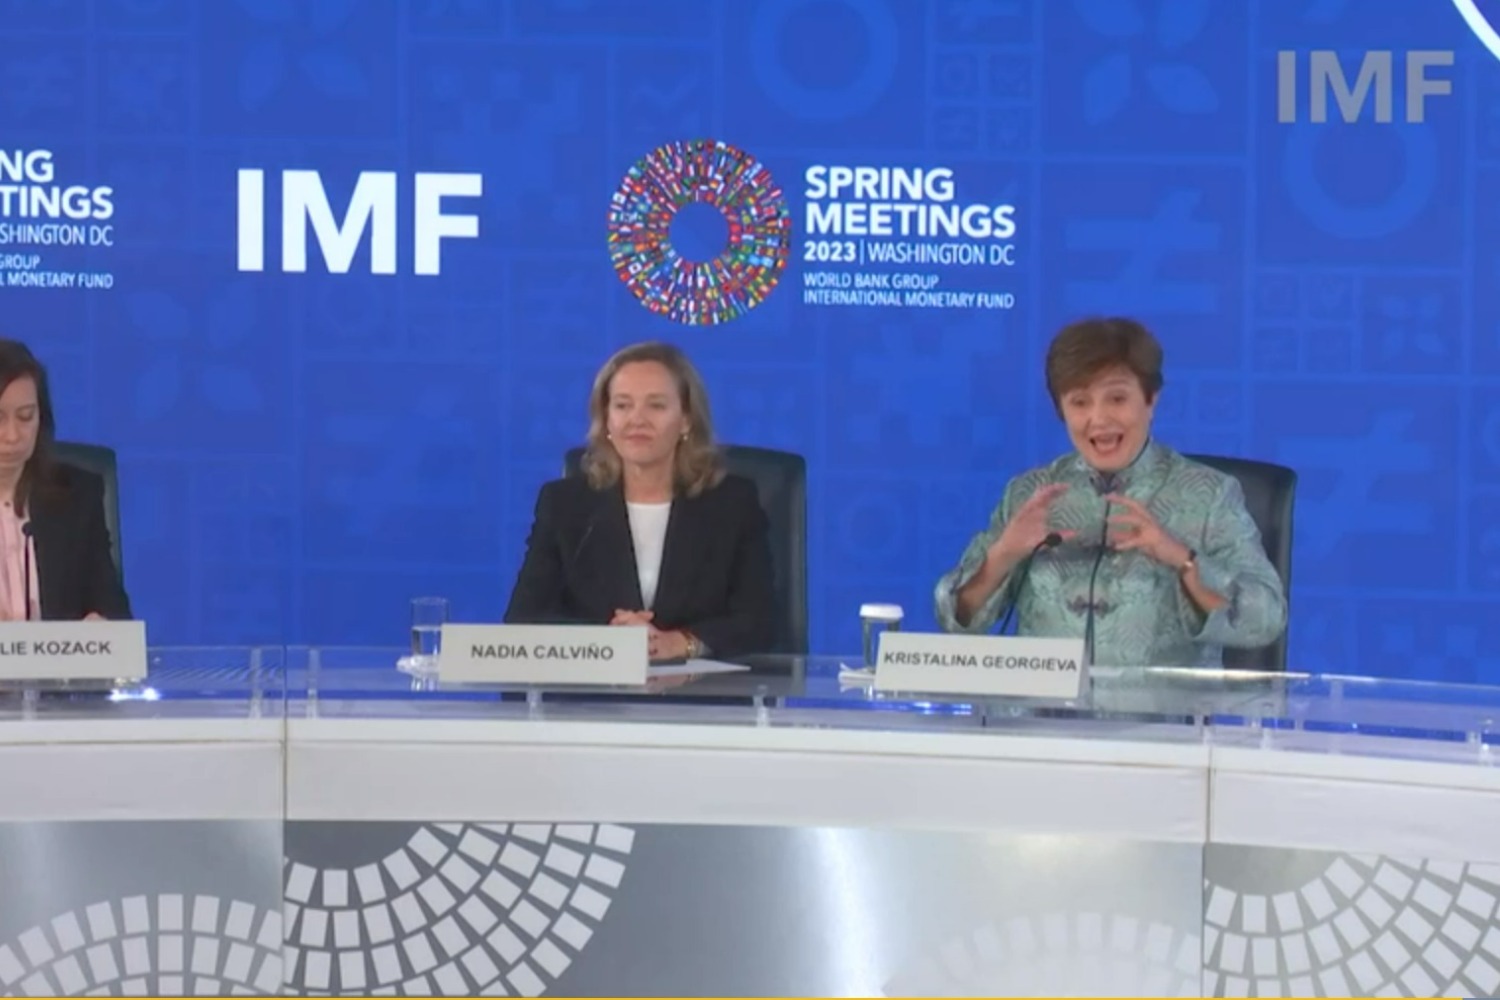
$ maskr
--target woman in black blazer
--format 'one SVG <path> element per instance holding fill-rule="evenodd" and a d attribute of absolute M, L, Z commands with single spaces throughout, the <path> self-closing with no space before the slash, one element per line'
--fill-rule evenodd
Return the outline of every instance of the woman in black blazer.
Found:
<path fill-rule="evenodd" d="M 647 342 L 620 350 L 598 372 L 590 398 L 590 427 L 580 475 L 546 483 L 539 492 L 525 556 L 504 619 L 509 623 L 648 624 L 649 650 L 654 661 L 707 656 L 732 657 L 763 651 L 771 645 L 773 632 L 773 579 L 767 521 L 753 481 L 725 473 L 714 439 L 706 391 L 696 370 L 678 348 Z"/>
<path fill-rule="evenodd" d="M 110 535 L 105 523 L 102 478 L 83 470 L 53 461 L 55 424 L 45 370 L 24 344 L 0 338 L 0 505 L 0 619 L 40 618 L 49 620 L 130 619 L 130 606 L 111 555 Z"/>

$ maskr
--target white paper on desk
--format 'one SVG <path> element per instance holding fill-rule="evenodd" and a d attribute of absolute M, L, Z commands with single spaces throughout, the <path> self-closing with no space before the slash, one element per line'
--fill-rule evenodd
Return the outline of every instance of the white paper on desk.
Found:
<path fill-rule="evenodd" d="M 873 685 L 875 678 L 874 671 L 867 667 L 855 668 L 841 662 L 838 674 L 838 680 L 841 688 L 868 687 Z"/>
<path fill-rule="evenodd" d="M 653 665 L 647 667 L 648 678 L 668 677 L 701 674 L 713 674 L 748 671 L 749 666 L 705 659 L 691 659 L 681 664 Z"/>

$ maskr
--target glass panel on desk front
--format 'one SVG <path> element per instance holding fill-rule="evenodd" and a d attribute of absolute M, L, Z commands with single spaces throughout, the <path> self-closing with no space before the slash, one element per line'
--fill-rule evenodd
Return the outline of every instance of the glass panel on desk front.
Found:
<path fill-rule="evenodd" d="M 80 718 L 140 719 L 145 718 L 246 718 L 281 717 L 286 696 L 283 647 L 208 646 L 204 647 L 156 647 L 148 650 L 147 677 L 138 681 L 108 681 L 92 680 L 32 682 L 0 689 L 0 720 Z"/>
<path fill-rule="evenodd" d="M 1272 734 L 1267 741 L 1290 747 L 1294 734 L 1326 734 L 1461 745 L 1486 751 L 1500 744 L 1500 687 L 1333 675 L 1286 674 L 1267 689 L 1266 695 L 1249 706 L 1250 717 Z"/>
<path fill-rule="evenodd" d="M 1265 698 L 1265 676 L 1212 671 L 1095 670 L 1082 698 L 1071 702 L 875 692 L 868 674 L 848 669 L 858 658 L 823 656 L 756 656 L 739 661 L 734 672 L 656 675 L 643 688 L 448 684 L 402 672 L 396 665 L 407 651 L 395 648 L 306 647 L 288 650 L 289 686 L 295 715 L 314 717 L 551 718 L 900 729 L 1046 728 L 1066 725 L 1076 730 L 1080 721 L 1092 724 L 1088 735 L 1119 735 L 1118 728 L 1164 723 L 1180 732 L 1154 734 L 1166 738 L 1198 738 L 1202 726 L 1219 715 L 1239 716 L 1246 706 Z"/>

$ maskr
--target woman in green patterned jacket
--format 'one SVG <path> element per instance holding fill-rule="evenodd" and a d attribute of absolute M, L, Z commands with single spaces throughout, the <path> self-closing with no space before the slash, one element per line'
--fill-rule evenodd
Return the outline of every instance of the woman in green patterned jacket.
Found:
<path fill-rule="evenodd" d="M 1286 627 L 1287 604 L 1280 578 L 1268 559 L 1237 479 L 1188 459 L 1150 436 L 1153 413 L 1163 384 L 1161 346 L 1136 320 L 1087 319 L 1064 328 L 1052 341 L 1045 364 L 1048 389 L 1075 450 L 1011 480 L 986 529 L 972 539 L 959 563 L 936 584 L 937 619 L 945 630 L 980 633 L 1015 613 L 1018 635 L 1083 638 L 1092 663 L 1117 666 L 1220 666 L 1224 647 L 1261 647 L 1276 641 Z"/>

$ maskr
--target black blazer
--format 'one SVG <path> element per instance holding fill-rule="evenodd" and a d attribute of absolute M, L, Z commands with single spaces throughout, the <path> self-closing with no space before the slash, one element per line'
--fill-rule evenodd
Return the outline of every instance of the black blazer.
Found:
<path fill-rule="evenodd" d="M 719 484 L 692 498 L 678 497 L 671 506 L 651 624 L 665 631 L 688 629 L 718 657 L 731 657 L 764 651 L 773 642 L 773 574 L 766 518 L 753 480 L 728 474 Z M 593 489 L 581 475 L 545 483 L 539 493 L 527 548 L 505 615 L 506 623 L 609 623 L 616 609 L 644 610 L 623 488 Z"/>
<path fill-rule="evenodd" d="M 96 474 L 61 463 L 55 467 L 56 479 L 52 489 L 34 489 L 28 504 L 36 562 L 41 617 L 46 620 L 77 620 L 92 612 L 109 619 L 130 619 L 132 611 L 111 554 L 110 535 L 105 521 L 103 480 Z"/>

